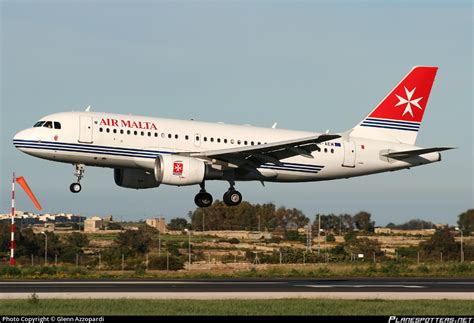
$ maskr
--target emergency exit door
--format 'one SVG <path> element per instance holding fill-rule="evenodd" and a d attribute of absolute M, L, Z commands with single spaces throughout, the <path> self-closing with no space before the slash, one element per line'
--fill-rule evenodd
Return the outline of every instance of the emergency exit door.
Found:
<path fill-rule="evenodd" d="M 86 143 L 92 143 L 93 141 L 93 122 L 92 117 L 88 116 L 80 116 L 79 125 L 79 142 Z"/>
<path fill-rule="evenodd" d="M 355 166 L 356 150 L 355 143 L 351 141 L 350 142 L 346 141 L 344 143 L 344 160 L 342 166 L 354 168 Z"/>

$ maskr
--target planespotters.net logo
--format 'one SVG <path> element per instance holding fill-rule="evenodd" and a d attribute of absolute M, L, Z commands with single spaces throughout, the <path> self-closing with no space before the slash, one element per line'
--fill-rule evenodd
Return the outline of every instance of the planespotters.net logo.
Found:
<path fill-rule="evenodd" d="M 474 317 L 404 317 L 390 316 L 388 322 L 389 323 L 474 323 Z"/>

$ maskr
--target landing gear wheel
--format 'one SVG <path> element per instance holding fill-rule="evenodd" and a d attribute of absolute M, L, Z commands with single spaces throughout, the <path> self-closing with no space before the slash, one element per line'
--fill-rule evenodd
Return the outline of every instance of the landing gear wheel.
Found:
<path fill-rule="evenodd" d="M 72 183 L 70 186 L 70 191 L 73 193 L 78 193 L 80 192 L 82 188 L 80 183 Z"/>
<path fill-rule="evenodd" d="M 239 205 L 242 201 L 242 197 L 241 193 L 235 190 L 231 189 L 224 193 L 223 197 L 224 203 L 228 206 L 235 206 Z"/>
<path fill-rule="evenodd" d="M 196 195 L 194 200 L 196 205 L 199 207 L 209 207 L 211 204 L 212 206 L 213 199 L 212 195 L 206 192 L 201 192 Z"/>
<path fill-rule="evenodd" d="M 85 169 L 85 165 L 83 164 L 73 164 L 74 168 L 74 176 L 77 178 L 77 182 L 71 184 L 70 187 L 70 191 L 73 193 L 78 193 L 80 192 L 82 188 L 80 182 L 80 181 L 84 176 Z"/>

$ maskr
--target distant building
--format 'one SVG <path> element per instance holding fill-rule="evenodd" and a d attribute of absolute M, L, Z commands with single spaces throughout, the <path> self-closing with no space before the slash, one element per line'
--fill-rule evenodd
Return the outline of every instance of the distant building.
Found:
<path fill-rule="evenodd" d="M 166 221 L 165 218 L 149 218 L 151 219 L 146 219 L 146 224 L 160 231 L 160 233 L 166 233 L 167 231 Z"/>
<path fill-rule="evenodd" d="M 84 232 L 94 232 L 99 231 L 102 227 L 102 219 L 99 217 L 91 217 L 93 218 L 89 218 L 84 221 Z"/>
<path fill-rule="evenodd" d="M 390 234 L 392 233 L 392 229 L 391 228 L 383 227 L 377 227 L 375 228 L 374 229 L 374 233 L 377 234 Z"/>

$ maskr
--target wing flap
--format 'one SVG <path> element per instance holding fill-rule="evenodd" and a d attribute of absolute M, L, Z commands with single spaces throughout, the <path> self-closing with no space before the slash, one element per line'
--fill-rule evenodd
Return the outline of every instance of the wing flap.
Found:
<path fill-rule="evenodd" d="M 300 155 L 310 158 L 311 152 L 319 149 L 317 144 L 339 138 L 342 136 L 335 134 L 322 134 L 314 136 L 283 141 L 251 146 L 238 147 L 234 148 L 187 153 L 190 157 L 214 159 L 235 163 L 240 165 L 251 160 L 255 163 L 260 164 L 271 161 L 273 163 L 279 163 L 279 160 L 295 156 Z"/>

